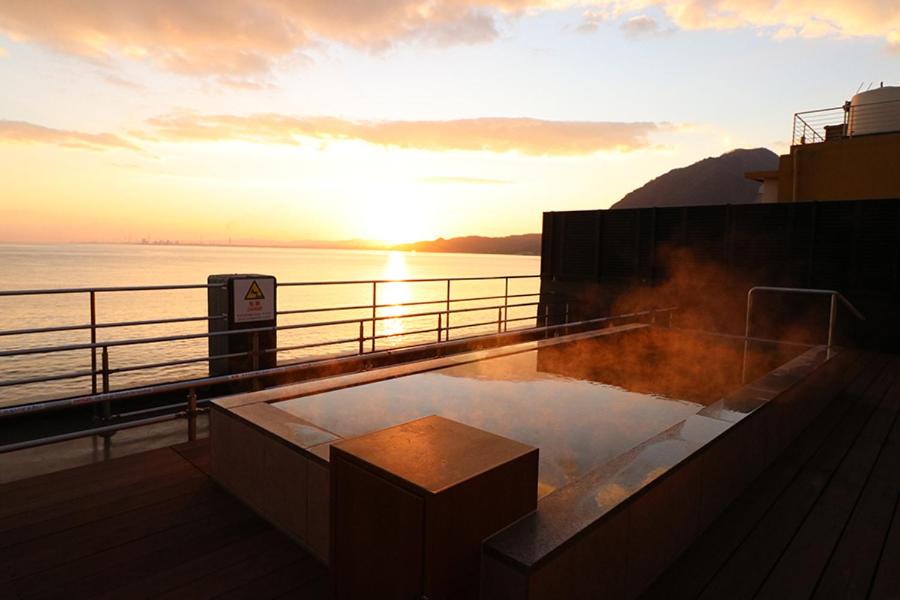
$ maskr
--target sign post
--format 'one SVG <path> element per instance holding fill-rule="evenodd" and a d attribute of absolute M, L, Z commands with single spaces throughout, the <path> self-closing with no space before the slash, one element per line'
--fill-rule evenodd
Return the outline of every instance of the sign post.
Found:
<path fill-rule="evenodd" d="M 209 276 L 208 299 L 209 333 L 217 333 L 209 337 L 209 354 L 211 359 L 209 369 L 210 377 L 276 367 L 277 361 L 275 353 L 270 351 L 277 347 L 277 333 L 274 329 L 277 323 L 276 280 L 273 276 L 254 274 L 225 274 Z"/>

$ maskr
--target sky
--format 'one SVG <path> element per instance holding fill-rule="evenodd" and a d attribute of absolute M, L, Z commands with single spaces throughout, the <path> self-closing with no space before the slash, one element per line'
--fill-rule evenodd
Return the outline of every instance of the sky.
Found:
<path fill-rule="evenodd" d="M 0 243 L 134 242 L 142 239 L 205 243 L 367 239 L 393 243 L 473 234 L 496 236 L 539 231 L 543 211 L 605 208 L 636 187 L 670 169 L 737 148 L 767 147 L 781 154 L 789 149 L 792 114 L 803 110 L 839 106 L 862 86 L 900 84 L 900 5 L 897 0 L 655 0 L 191 0 L 0 0 Z"/>

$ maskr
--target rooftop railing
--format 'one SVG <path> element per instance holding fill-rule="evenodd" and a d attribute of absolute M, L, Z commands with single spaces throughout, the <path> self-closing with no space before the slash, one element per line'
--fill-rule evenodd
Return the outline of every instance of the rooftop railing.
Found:
<path fill-rule="evenodd" d="M 296 282 L 278 282 L 280 300 L 288 295 L 285 290 L 324 289 L 327 297 L 359 298 L 363 289 L 370 302 L 351 302 L 332 305 L 292 306 L 277 311 L 278 325 L 237 331 L 206 331 L 208 321 L 226 319 L 226 315 L 194 315 L 138 320 L 102 320 L 98 314 L 98 299 L 103 296 L 208 289 L 222 286 L 205 284 L 18 290 L 0 291 L 0 299 L 64 295 L 85 297 L 85 321 L 77 323 L 0 330 L 0 360 L 18 360 L 16 367 L 3 369 L 6 374 L 27 372 L 29 376 L 0 378 L 0 391 L 8 391 L 0 405 L 0 414 L 15 406 L 66 397 L 111 393 L 116 376 L 126 385 L 144 383 L 148 380 L 134 375 L 151 371 L 157 384 L 178 379 L 177 375 L 198 375 L 210 361 L 236 357 L 254 358 L 254 353 L 276 353 L 279 365 L 374 352 L 382 349 L 407 347 L 457 338 L 536 325 L 549 314 L 538 314 L 538 275 L 508 275 L 492 277 L 397 279 Z M 279 346 L 211 357 L 204 347 L 211 337 L 274 331 L 279 331 Z M 35 398 L 25 391 L 28 386 L 64 382 L 55 397 Z M 40 343 L 47 335 L 84 335 L 87 339 L 70 343 Z M 131 327 L 155 334 L 140 336 L 115 335 L 108 339 L 100 339 L 102 332 L 119 333 Z M 30 358 L 64 355 L 70 358 L 42 365 L 23 363 Z M 404 300 L 398 300 L 397 287 L 407 288 L 425 286 L 430 290 L 398 295 Z M 79 353 L 90 358 L 83 369 L 70 368 L 78 362 L 70 357 Z M 201 325 L 205 330 L 171 333 L 173 327 L 180 329 Z M 9 391 L 23 390 L 21 396 L 11 399 Z M 566 313 L 566 306 L 554 307 L 554 313 Z M 16 344 L 2 344 L 3 339 L 16 339 Z M 172 368 L 195 367 L 189 371 Z"/>
<path fill-rule="evenodd" d="M 792 145 L 798 145 L 823 142 L 829 140 L 875 133 L 883 133 L 900 131 L 900 100 L 888 100 L 879 102 L 871 102 L 852 105 L 848 102 L 841 106 L 795 113 L 793 123 Z"/>

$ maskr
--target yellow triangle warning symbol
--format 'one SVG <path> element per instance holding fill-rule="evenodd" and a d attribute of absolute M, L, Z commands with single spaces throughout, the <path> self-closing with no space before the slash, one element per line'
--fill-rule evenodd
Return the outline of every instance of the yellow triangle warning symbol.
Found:
<path fill-rule="evenodd" d="M 254 280 L 248 290 L 245 296 L 244 295 L 244 300 L 259 300 L 264 299 L 264 295 L 259 286 L 256 280 Z"/>

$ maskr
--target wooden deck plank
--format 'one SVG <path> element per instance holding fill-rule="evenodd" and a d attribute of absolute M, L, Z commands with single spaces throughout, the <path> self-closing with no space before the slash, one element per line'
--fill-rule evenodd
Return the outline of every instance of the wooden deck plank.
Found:
<path fill-rule="evenodd" d="M 154 452 L 146 463 L 130 462 L 124 466 L 114 464 L 118 459 L 94 465 L 99 471 L 92 473 L 82 473 L 81 477 L 71 479 L 67 477 L 53 478 L 53 474 L 46 475 L 50 480 L 37 486 L 17 489 L 7 492 L 4 488 L 4 496 L 0 505 L 0 518 L 23 513 L 55 504 L 69 502 L 81 497 L 134 484 L 146 479 L 149 475 L 188 469 L 189 465 L 177 453 L 165 448 L 164 451 Z"/>
<path fill-rule="evenodd" d="M 814 597 L 821 600 L 866 598 L 873 581 L 881 554 L 888 536 L 889 525 L 900 497 L 900 419 L 896 419 L 891 433 L 872 472 L 871 477 L 819 582 Z M 900 561 L 893 565 L 893 571 L 900 570 Z M 895 591 L 900 597 L 900 590 Z"/>
<path fill-rule="evenodd" d="M 195 470 L 180 472 L 148 479 L 146 485 L 141 483 L 118 490 L 106 491 L 71 502 L 53 505 L 20 516 L 20 525 L 13 527 L 14 521 L 7 522 L 8 528 L 0 534 L 0 549 L 30 540 L 108 518 L 116 515 L 171 499 L 189 493 L 197 492 L 209 485 L 207 478 Z"/>
<path fill-rule="evenodd" d="M 211 465 L 210 442 L 209 437 L 173 446 L 172 450 L 176 452 L 206 474 L 210 474 Z"/>
<path fill-rule="evenodd" d="M 839 398 L 832 402 L 812 424 L 791 445 L 785 453 L 745 490 L 675 563 L 643 594 L 647 599 L 693 598 L 699 595 L 722 566 L 736 550 L 808 461 L 840 424 L 846 412 L 884 370 L 887 361 L 882 357 L 869 355 L 856 365 L 855 374 Z"/>
<path fill-rule="evenodd" d="M 169 529 L 147 537 L 82 558 L 13 582 L 21 591 L 23 598 L 55 598 L 63 593 L 79 597 L 102 593 L 156 574 L 159 570 L 169 568 L 266 529 L 267 525 L 243 507 L 235 504 L 218 511 L 208 519 Z"/>
<path fill-rule="evenodd" d="M 158 571 L 149 577 L 118 588 L 101 597 L 111 600 L 119 598 L 125 600 L 135 600 L 139 598 L 158 598 L 177 589 L 188 586 L 193 582 L 215 572 L 230 568 L 259 553 L 264 552 L 267 547 L 273 544 L 288 543 L 282 534 L 272 529 L 267 529 L 250 536 L 246 536 L 234 542 L 165 570 Z"/>
<path fill-rule="evenodd" d="M 207 598 L 216 597 L 233 590 L 249 582 L 257 580 L 289 564 L 293 564 L 297 569 L 306 570 L 307 565 L 313 563 L 313 559 L 300 550 L 297 546 L 282 536 L 278 536 L 258 549 L 252 549 L 247 558 L 223 568 L 219 565 L 214 565 L 210 572 L 204 576 L 196 577 L 186 585 L 179 587 L 159 597 L 163 600 L 178 600 L 184 598 Z"/>
<path fill-rule="evenodd" d="M 90 523 L 6 548 L 0 552 L 0 580 L 20 577 L 43 570 L 63 562 L 97 553 L 101 550 L 126 543 L 172 527 L 180 526 L 193 521 L 209 517 L 222 502 L 222 498 L 209 489 L 203 489 L 195 493 L 181 496 L 154 505 L 111 517 L 98 523 Z"/>
<path fill-rule="evenodd" d="M 714 577 L 699 597 L 707 599 L 727 598 L 736 599 L 753 597 L 826 487 L 831 477 L 893 382 L 894 374 L 891 369 L 886 369 L 867 392 L 848 411 L 837 430 L 817 451 L 782 494 L 760 522 Z"/>
<path fill-rule="evenodd" d="M 277 598 L 285 594 L 293 592 L 295 599 L 302 598 L 325 598 L 324 589 L 321 596 L 310 593 L 306 595 L 297 592 L 314 581 L 327 579 L 327 569 L 322 565 L 314 561 L 304 560 L 290 563 L 262 577 L 257 578 L 218 596 L 218 600 L 241 600 L 251 598 L 261 600 L 265 600 Z"/>
<path fill-rule="evenodd" d="M 871 589 L 869 597 L 873 599 L 888 598 L 900 598 L 900 502 L 895 509 Z"/>
<path fill-rule="evenodd" d="M 874 412 L 824 490 L 758 593 L 759 598 L 790 598 L 809 597 L 813 592 L 869 479 L 873 468 L 887 439 L 897 415 L 900 388 L 897 380 Z M 889 369 L 894 370 L 895 363 Z"/>
<path fill-rule="evenodd" d="M 218 487 L 205 472 L 209 463 L 209 444 L 205 440 L 74 469 L 74 473 L 55 473 L 0 486 L 5 516 L 0 519 L 0 598 L 18 599 L 112 597 L 156 597 L 168 593 L 175 597 L 212 597 L 226 592 L 232 597 L 272 597 L 325 579 L 326 569 L 305 551 Z M 15 502 L 6 503 L 7 489 Z"/>

